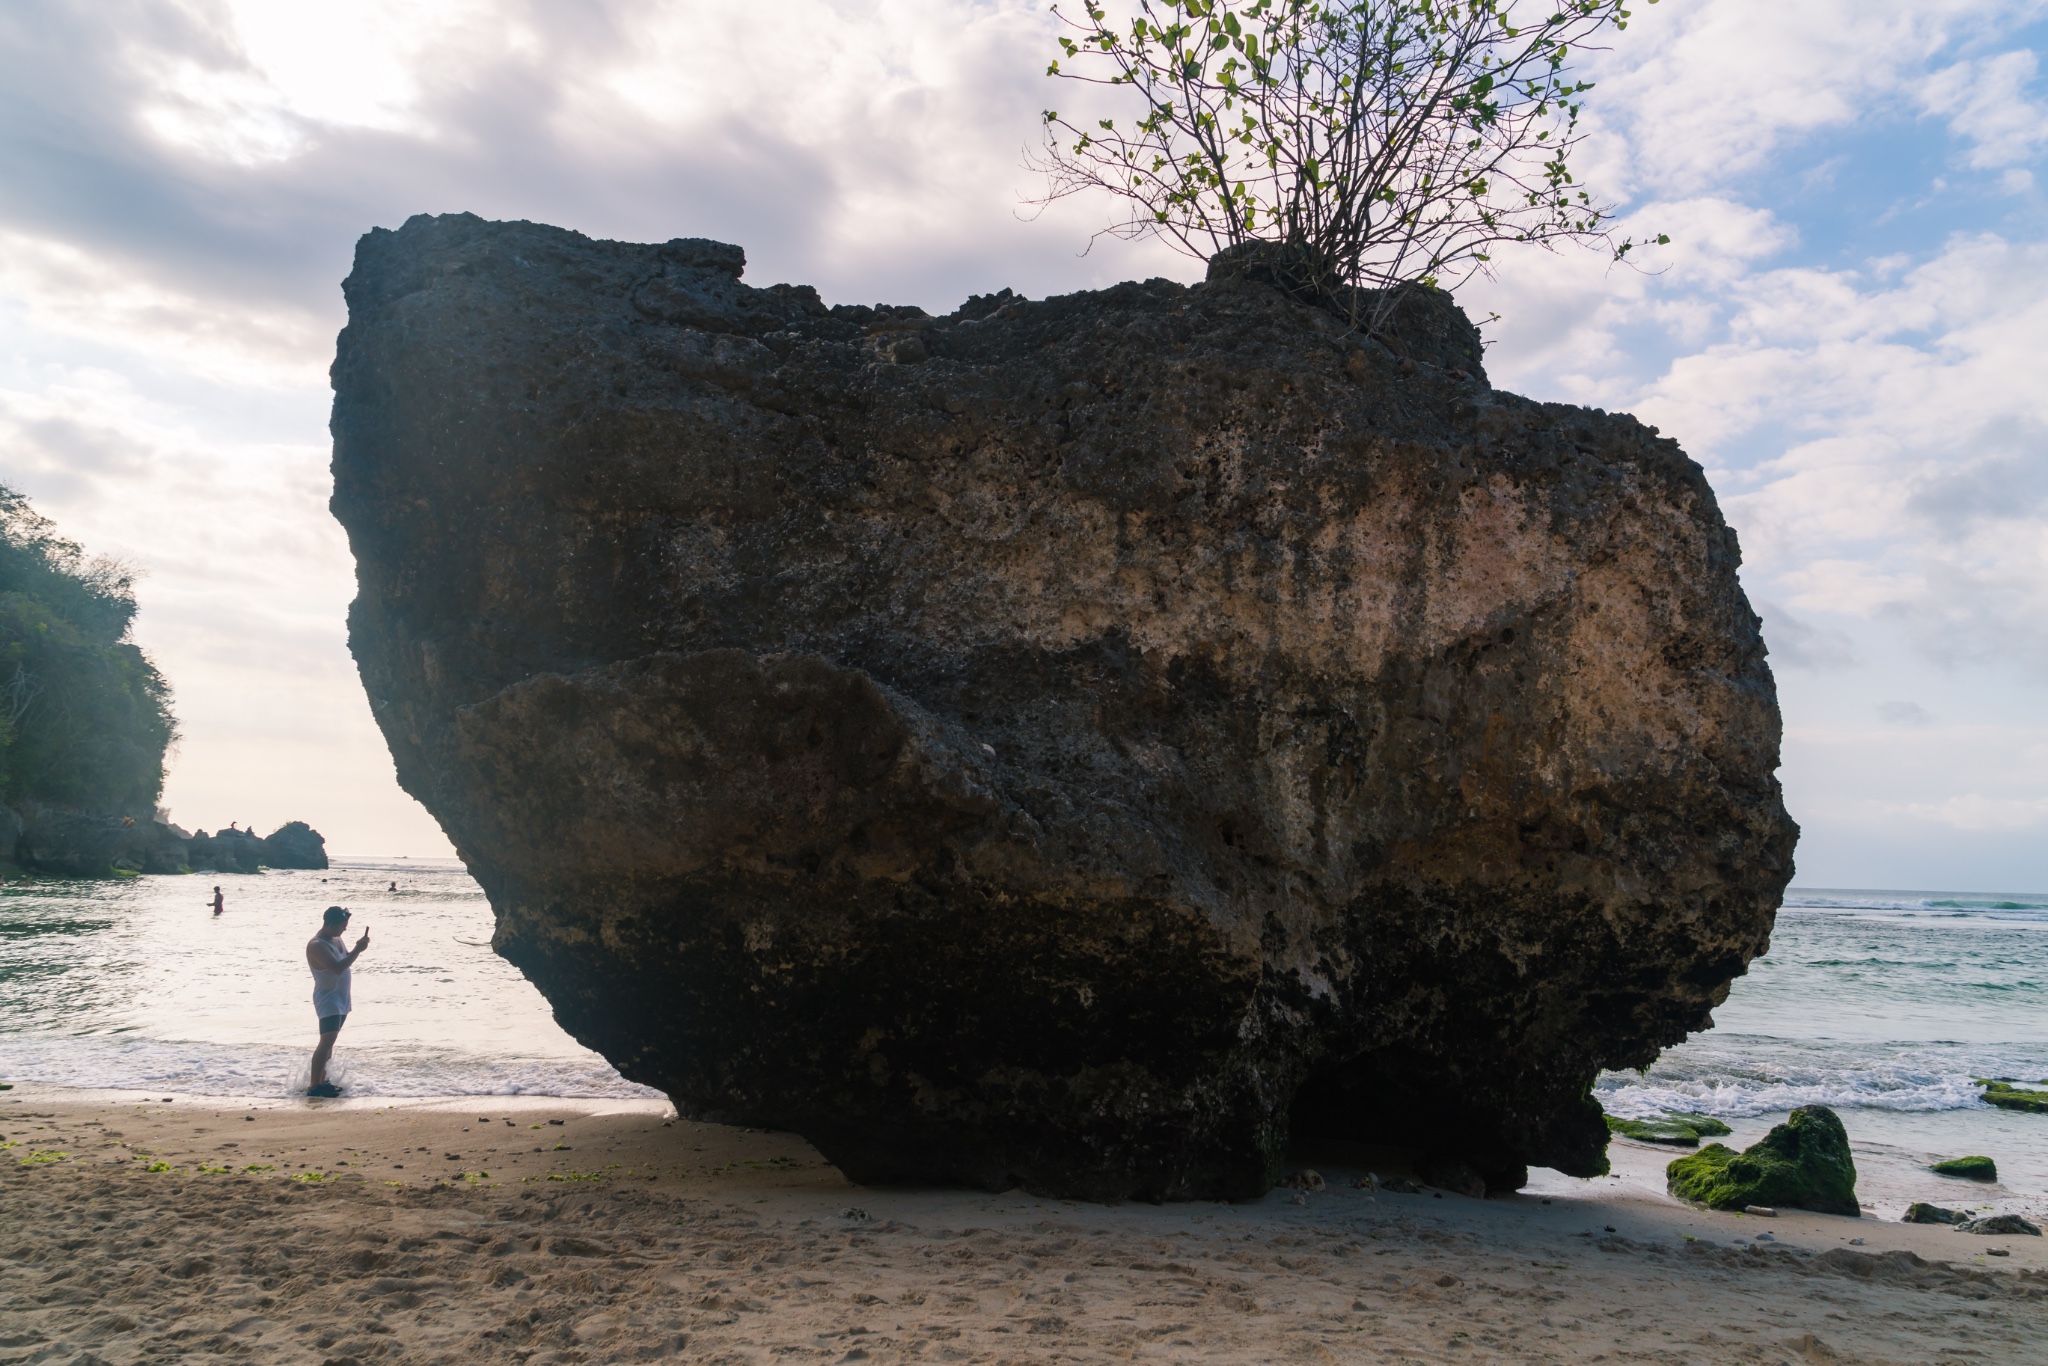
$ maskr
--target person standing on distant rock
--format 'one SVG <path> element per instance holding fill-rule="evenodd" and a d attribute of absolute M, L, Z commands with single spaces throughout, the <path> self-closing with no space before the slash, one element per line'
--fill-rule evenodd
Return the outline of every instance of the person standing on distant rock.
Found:
<path fill-rule="evenodd" d="M 314 979 L 313 1001 L 318 1019 L 319 1041 L 311 1061 L 311 1084 L 306 1095 L 318 1097 L 337 1097 L 341 1091 L 327 1080 L 327 1069 L 339 1032 L 351 1008 L 351 965 L 366 950 L 370 936 L 365 929 L 352 952 L 344 949 L 340 941 L 350 919 L 350 912 L 341 906 L 331 906 L 324 911 L 322 928 L 306 947 L 306 958 Z"/>
<path fill-rule="evenodd" d="M 224 898 L 221 887 L 216 885 L 213 890 L 213 897 L 211 903 L 213 915 L 218 916 L 224 912 Z"/>

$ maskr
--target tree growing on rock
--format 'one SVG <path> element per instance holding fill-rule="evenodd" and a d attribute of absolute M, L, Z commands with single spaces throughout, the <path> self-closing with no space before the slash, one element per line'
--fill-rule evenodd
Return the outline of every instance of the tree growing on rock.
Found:
<path fill-rule="evenodd" d="M 1611 233 L 1613 208 L 1579 185 L 1569 165 L 1581 141 L 1581 100 L 1592 84 L 1573 75 L 1573 59 L 1608 29 L 1628 26 L 1626 0 L 1144 0 L 1118 19 L 1098 0 L 1082 0 L 1084 19 L 1053 9 L 1068 26 L 1048 75 L 1115 88 L 1138 104 L 1137 117 L 1045 115 L 1048 201 L 1086 190 L 1105 190 L 1128 203 L 1128 217 L 1106 230 L 1118 236 L 1157 235 L 1201 258 L 1242 261 L 1302 298 L 1340 304 L 1363 331 L 1378 327 L 1409 284 L 1450 285 L 1488 269 L 1501 244 L 1597 243 L 1621 260 L 1637 245 Z"/>

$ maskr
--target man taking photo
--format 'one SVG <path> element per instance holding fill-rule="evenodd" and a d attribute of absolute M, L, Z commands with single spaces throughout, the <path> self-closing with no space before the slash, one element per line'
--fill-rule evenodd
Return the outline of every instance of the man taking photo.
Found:
<path fill-rule="evenodd" d="M 313 1003 L 318 1019 L 319 1041 L 312 1057 L 309 1096 L 330 1098 L 340 1095 L 340 1089 L 327 1081 L 327 1069 L 339 1032 L 351 1008 L 351 968 L 370 943 L 366 929 L 352 951 L 344 950 L 341 939 L 350 919 L 350 911 L 340 906 L 329 906 L 324 913 L 322 928 L 306 947 L 306 957 L 314 979 Z"/>

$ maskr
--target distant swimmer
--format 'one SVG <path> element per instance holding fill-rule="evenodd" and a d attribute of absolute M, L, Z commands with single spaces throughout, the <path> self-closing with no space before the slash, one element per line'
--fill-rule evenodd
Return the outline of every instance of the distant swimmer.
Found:
<path fill-rule="evenodd" d="M 306 958 L 314 979 L 313 1001 L 318 1019 L 319 1041 L 312 1057 L 310 1097 L 337 1097 L 341 1091 L 327 1080 L 327 1067 L 340 1031 L 351 1009 L 351 968 L 369 944 L 369 934 L 365 929 L 352 952 L 344 949 L 340 941 L 350 919 L 350 912 L 341 906 L 331 906 L 324 911 L 322 928 L 306 947 Z"/>
<path fill-rule="evenodd" d="M 389 889 L 392 893 L 398 891 L 398 887 L 395 881 L 390 883 Z"/>
<path fill-rule="evenodd" d="M 224 912 L 224 898 L 221 887 L 216 885 L 213 890 L 213 897 L 211 902 L 212 912 L 216 917 Z"/>

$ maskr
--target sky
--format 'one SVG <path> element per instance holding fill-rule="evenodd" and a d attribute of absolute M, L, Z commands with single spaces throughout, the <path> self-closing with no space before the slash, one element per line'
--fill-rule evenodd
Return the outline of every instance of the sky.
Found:
<path fill-rule="evenodd" d="M 1116 206 L 1077 199 L 1033 210 L 1039 110 L 1073 96 L 1044 77 L 1058 23 L 1042 5 L 995 0 L 782 0 L 750 7 L 681 0 L 322 0 L 11 0 L 0 12 L 0 475 L 79 541 L 142 569 L 137 637 L 173 684 L 181 727 L 164 801 L 185 827 L 309 819 L 339 854 L 448 855 L 432 817 L 398 789 L 345 646 L 354 567 L 328 511 L 327 375 L 355 238 L 423 211 L 527 218 L 630 241 L 704 235 L 744 245 L 751 283 L 812 282 L 830 302 L 917 303 L 937 313 L 1002 286 L 1036 297 L 1157 275 L 1198 279 L 1202 265 L 1156 244 L 1096 239 Z M 1636 270 L 1591 252 L 1507 254 L 1458 297 L 1487 327 L 1489 376 L 1503 390 L 1638 414 L 1703 465 L 1745 550 L 1744 586 L 1763 617 L 1784 711 L 1786 802 L 1801 826 L 1799 885 L 2048 892 L 2048 71 L 2048 0 L 1646 0 L 1606 51 L 1591 54 L 1581 178 L 1620 207 L 1627 229 L 1674 239 Z"/>

